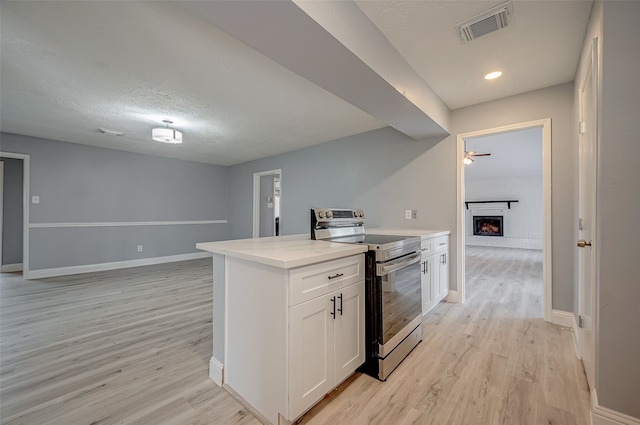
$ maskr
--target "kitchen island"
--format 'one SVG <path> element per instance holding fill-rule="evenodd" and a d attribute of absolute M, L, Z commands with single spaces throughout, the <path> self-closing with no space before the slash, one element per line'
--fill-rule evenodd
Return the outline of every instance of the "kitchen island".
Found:
<path fill-rule="evenodd" d="M 285 424 L 293 422 L 351 374 L 364 362 L 364 256 L 367 246 L 310 240 L 308 235 L 288 236 L 201 243 L 196 247 L 213 253 L 214 304 L 213 309 L 213 356 L 210 363 L 210 377 L 237 398 L 264 423 Z"/>

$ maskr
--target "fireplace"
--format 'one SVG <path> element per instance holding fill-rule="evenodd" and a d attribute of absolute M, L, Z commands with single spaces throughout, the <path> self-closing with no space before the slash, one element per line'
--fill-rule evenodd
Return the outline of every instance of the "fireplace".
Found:
<path fill-rule="evenodd" d="M 503 216 L 473 216 L 473 235 L 484 236 L 497 236 L 501 237 L 504 236 L 503 225 Z"/>

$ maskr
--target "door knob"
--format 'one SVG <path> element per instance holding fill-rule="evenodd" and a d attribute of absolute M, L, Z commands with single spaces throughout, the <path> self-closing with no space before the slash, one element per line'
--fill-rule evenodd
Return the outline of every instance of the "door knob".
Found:
<path fill-rule="evenodd" d="M 580 240 L 578 241 L 577 242 L 577 246 L 582 248 L 586 246 L 592 247 L 591 241 L 587 242 L 584 240 Z"/>

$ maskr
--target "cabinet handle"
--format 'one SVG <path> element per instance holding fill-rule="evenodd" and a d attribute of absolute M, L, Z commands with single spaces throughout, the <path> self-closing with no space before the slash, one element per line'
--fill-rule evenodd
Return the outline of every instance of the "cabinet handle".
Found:
<path fill-rule="evenodd" d="M 446 265 L 447 263 L 447 255 L 445 252 L 443 255 L 443 264 Z"/>
<path fill-rule="evenodd" d="M 330 315 L 332 315 L 334 320 L 335 320 L 336 316 L 336 298 L 335 296 L 331 298 L 332 306 L 332 312 L 330 312 Z"/>
<path fill-rule="evenodd" d="M 344 274 L 342 273 L 338 273 L 332 276 L 328 276 L 329 281 L 330 280 L 344 276 Z"/>
<path fill-rule="evenodd" d="M 338 297 L 340 301 L 340 308 L 337 310 L 339 311 L 341 316 L 343 315 L 343 294 L 341 293 Z"/>
<path fill-rule="evenodd" d="M 425 261 L 425 274 L 428 273 L 428 266 L 429 262 L 427 261 Z"/>

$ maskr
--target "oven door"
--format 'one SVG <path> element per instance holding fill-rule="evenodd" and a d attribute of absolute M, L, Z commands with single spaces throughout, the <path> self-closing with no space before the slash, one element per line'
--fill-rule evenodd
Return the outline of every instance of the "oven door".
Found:
<path fill-rule="evenodd" d="M 376 264 L 377 279 L 382 290 L 381 321 L 382 329 L 380 335 L 378 356 L 384 358 L 421 324 L 421 272 L 420 267 L 421 253 L 417 252 L 391 261 Z"/>

